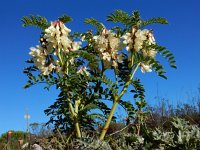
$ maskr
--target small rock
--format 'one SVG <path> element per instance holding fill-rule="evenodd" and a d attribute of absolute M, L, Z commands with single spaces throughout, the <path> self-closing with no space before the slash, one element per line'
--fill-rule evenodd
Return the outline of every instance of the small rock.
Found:
<path fill-rule="evenodd" d="M 32 148 L 33 146 L 33 150 L 42 150 L 42 147 L 41 146 L 37 144 L 33 144 Z"/>
<path fill-rule="evenodd" d="M 22 149 L 24 149 L 28 147 L 29 143 L 28 142 L 22 145 Z"/>

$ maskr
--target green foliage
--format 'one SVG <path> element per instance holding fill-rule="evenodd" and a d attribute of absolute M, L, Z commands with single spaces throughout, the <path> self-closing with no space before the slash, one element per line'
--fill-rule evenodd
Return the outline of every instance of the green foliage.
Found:
<path fill-rule="evenodd" d="M 42 30 L 44 30 L 50 26 L 48 25 L 50 25 L 45 17 L 39 16 L 29 15 L 31 16 L 24 16 L 21 21 L 23 22 L 23 26 L 25 27 L 30 26 L 34 26 L 41 29 Z M 73 20 L 72 19 L 72 18 L 66 15 L 64 15 L 60 17 L 57 19 L 63 22 L 63 23 L 67 23 Z"/>
<path fill-rule="evenodd" d="M 136 90 L 132 90 L 129 92 L 135 93 L 134 98 L 139 98 L 139 100 L 143 101 L 141 100 L 145 100 L 145 90 L 139 79 L 134 79 L 136 80 L 133 80 L 131 84 L 132 84 L 135 89 Z"/>
<path fill-rule="evenodd" d="M 131 16 L 127 15 L 129 14 L 121 10 L 115 10 L 113 14 L 112 12 L 111 14 L 107 16 L 107 21 L 111 21 L 116 23 L 119 22 L 125 25 L 127 25 L 129 22 L 129 17 Z"/>
<path fill-rule="evenodd" d="M 174 58 L 175 58 L 171 52 L 164 47 L 156 45 L 156 49 L 162 56 L 168 60 L 169 64 L 172 68 L 176 68 L 175 62 L 176 64 L 176 62 Z"/>
<path fill-rule="evenodd" d="M 121 10 L 115 10 L 113 14 L 112 12 L 111 15 L 107 16 L 107 21 L 111 21 L 115 23 L 121 23 L 127 27 L 129 28 L 133 27 L 137 27 L 139 28 L 140 26 L 140 22 L 141 24 L 140 19 L 141 21 L 140 16 L 140 15 L 138 11 L 134 11 L 131 16 L 127 13 Z"/>
<path fill-rule="evenodd" d="M 88 61 L 91 68 L 96 69 L 98 68 L 98 65 L 99 61 L 97 57 L 95 57 L 97 56 L 93 54 L 86 51 L 85 52 L 85 48 L 82 48 L 84 49 L 76 52 L 74 52 L 74 54 L 79 56 L 81 58 Z"/>
<path fill-rule="evenodd" d="M 130 101 L 120 101 L 119 103 L 124 109 L 127 113 L 128 114 L 128 118 L 126 119 L 135 119 L 136 115 L 135 117 L 136 113 L 135 109 L 133 105 Z"/>
<path fill-rule="evenodd" d="M 9 142 L 7 142 L 7 133 L 3 133 L 0 137 L 0 149 L 3 150 L 16 150 L 20 149 L 18 142 L 18 140 L 28 141 L 27 140 L 27 133 L 26 133 L 22 131 L 14 131 L 12 130 L 11 138 Z"/>
<path fill-rule="evenodd" d="M 150 65 L 151 63 L 152 67 L 157 74 L 159 76 L 165 79 L 167 79 L 167 77 L 165 75 L 166 71 L 164 70 L 163 65 L 160 64 L 160 62 L 153 59 L 152 58 L 149 62 Z"/>
<path fill-rule="evenodd" d="M 117 123 L 111 125 L 111 128 L 114 129 L 111 133 L 115 133 L 103 141 L 99 141 L 95 136 L 90 136 L 86 134 L 82 139 L 75 140 L 71 143 L 66 143 L 61 147 L 69 147 L 72 149 L 76 150 L 76 149 L 80 150 L 89 149 L 93 150 L 97 149 L 114 150 L 118 149 L 121 150 L 125 149 L 128 150 L 146 150 L 153 149 L 180 150 L 199 150 L 200 144 L 200 128 L 194 125 L 189 125 L 188 122 L 178 118 L 174 118 L 171 123 L 173 128 L 169 131 L 164 131 L 158 128 L 154 130 L 145 126 L 142 126 L 142 134 L 138 135 L 129 131 L 129 129 L 127 130 L 122 130 L 124 127 L 124 125 Z M 123 131 L 119 132 L 117 132 L 121 130 Z"/>
<path fill-rule="evenodd" d="M 73 20 L 72 19 L 70 16 L 66 15 L 63 15 L 57 19 L 64 23 L 67 23 Z"/>
<path fill-rule="evenodd" d="M 73 133 L 74 123 L 73 125 L 74 119 L 79 119 L 78 120 L 81 125 L 90 129 L 93 129 L 96 123 L 95 124 L 95 119 L 97 119 L 92 116 L 97 116 L 97 113 L 88 113 L 90 112 L 94 109 L 99 109 L 103 112 L 108 111 L 108 108 L 104 106 L 99 102 L 97 100 L 92 90 L 87 85 L 86 81 L 88 81 L 83 77 L 85 76 L 79 76 L 71 75 L 71 76 L 64 79 L 59 85 L 61 89 L 65 88 L 65 90 L 61 90 L 59 97 L 56 102 L 47 109 L 45 110 L 45 114 L 51 117 L 48 123 L 49 124 L 53 124 L 61 130 L 61 132 Z M 76 107 L 76 103 L 80 100 L 79 110 L 77 113 L 75 118 L 71 116 L 69 107 L 65 106 L 69 106 L 70 103 L 72 103 L 73 107 Z"/>
<path fill-rule="evenodd" d="M 68 132 L 73 132 L 70 129 L 72 125 L 73 120 L 72 119 L 70 116 L 69 109 L 70 108 L 64 106 L 68 106 L 69 102 L 68 101 L 63 98 L 65 98 L 63 93 L 60 93 L 58 99 L 50 106 L 45 110 L 44 111 L 47 116 L 50 116 L 50 120 L 46 123 L 50 125 L 51 124 L 55 126 L 55 129 L 58 128 L 63 132 L 70 133 Z"/>
<path fill-rule="evenodd" d="M 118 76 L 121 80 L 117 81 L 119 82 L 121 86 L 124 85 L 124 80 L 125 82 L 130 74 L 130 67 L 127 65 L 125 64 L 130 64 L 130 61 L 128 60 L 128 56 L 125 54 L 122 55 L 123 59 L 123 62 L 118 64 L 118 73 L 119 71 Z"/>
<path fill-rule="evenodd" d="M 87 149 L 92 150 L 99 149 L 112 150 L 110 146 L 107 142 L 94 139 L 90 138 L 84 138 L 80 140 L 78 140 L 80 139 L 76 140 L 77 144 L 76 149 L 82 150 Z"/>
<path fill-rule="evenodd" d="M 112 141 L 110 138 L 111 142 L 109 144 L 111 148 L 116 149 L 117 146 L 119 150 L 120 149 L 136 150 L 141 149 L 145 150 L 152 149 L 163 149 L 172 150 L 179 149 L 177 150 L 188 149 L 195 149 L 193 150 L 199 149 L 200 145 L 200 128 L 194 125 L 190 125 L 182 119 L 175 118 L 172 122 L 174 129 L 173 127 L 171 131 L 163 131 L 159 129 L 153 130 L 143 127 L 142 132 L 143 130 L 143 135 L 136 135 L 132 133 L 122 132 L 124 133 L 122 133 L 116 137 L 112 137 Z"/>
<path fill-rule="evenodd" d="M 25 89 L 37 84 L 40 83 L 46 84 L 47 85 L 43 88 L 48 90 L 49 90 L 49 89 L 51 86 L 56 84 L 57 82 L 57 78 L 52 75 L 45 76 L 44 77 L 41 73 L 36 75 L 35 74 L 38 70 L 39 69 L 34 66 L 31 66 L 24 68 L 24 74 L 26 74 L 29 79 L 24 87 Z"/>
<path fill-rule="evenodd" d="M 161 17 L 148 19 L 149 20 L 141 20 L 140 15 L 138 11 L 134 11 L 131 16 L 127 13 L 121 10 L 115 10 L 113 14 L 112 12 L 111 14 L 107 16 L 107 21 L 111 21 L 115 23 L 121 23 L 126 26 L 134 26 L 143 28 L 144 27 L 151 24 L 168 24 L 168 21 L 164 18 Z"/>
<path fill-rule="evenodd" d="M 83 23 L 92 25 L 98 30 L 96 31 L 100 32 L 105 28 L 104 25 L 95 19 L 94 18 L 88 19 L 90 18 L 86 18 L 85 22 Z"/>
<path fill-rule="evenodd" d="M 172 122 L 172 130 L 170 131 L 166 131 L 164 132 L 158 129 L 157 129 L 153 131 L 148 131 L 148 136 L 152 136 L 148 139 L 151 139 L 152 146 L 150 146 L 155 148 L 174 149 L 199 149 L 200 145 L 200 128 L 195 125 L 189 125 L 188 122 L 178 118 L 174 118 L 174 119 Z"/>
<path fill-rule="evenodd" d="M 101 110 L 104 115 L 104 119 L 103 117 L 100 117 L 104 120 L 107 115 L 109 114 L 110 110 L 110 108 L 103 102 L 101 102 L 97 100 L 98 101 L 94 101 L 94 103 L 100 108 L 100 112 Z"/>
<path fill-rule="evenodd" d="M 139 28 L 140 28 L 141 23 L 141 19 L 139 11 L 133 11 L 132 14 L 131 18 L 130 16 L 130 21 L 129 25 L 132 26 Z"/>
<path fill-rule="evenodd" d="M 118 95 L 118 90 L 114 87 L 116 87 L 115 83 L 113 83 L 113 81 L 104 75 L 100 78 L 98 79 L 100 80 L 107 85 L 112 93 L 110 93 L 114 96 Z"/>
<path fill-rule="evenodd" d="M 168 21 L 164 18 L 159 17 L 157 18 L 152 18 L 147 20 L 143 20 L 141 23 L 142 28 L 143 27 L 151 24 L 168 24 Z"/>
<path fill-rule="evenodd" d="M 25 16 L 22 18 L 23 26 L 25 27 L 30 26 L 34 26 L 41 29 L 41 30 L 45 30 L 49 25 L 48 21 L 46 20 L 47 19 L 41 16 L 37 16 L 31 15 L 29 16 Z"/>

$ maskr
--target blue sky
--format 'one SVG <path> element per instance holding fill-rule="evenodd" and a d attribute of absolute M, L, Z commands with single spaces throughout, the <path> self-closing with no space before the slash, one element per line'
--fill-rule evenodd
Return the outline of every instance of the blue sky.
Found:
<path fill-rule="evenodd" d="M 159 17 L 159 16 L 167 18 L 170 23 L 169 25 L 158 25 L 152 26 L 157 42 L 161 45 L 165 46 L 172 51 L 176 58 L 178 69 L 176 70 L 166 67 L 168 80 L 165 80 L 158 77 L 153 73 L 141 76 L 142 82 L 145 84 L 147 99 L 149 103 L 155 104 L 155 97 L 158 91 L 159 96 L 168 98 L 171 104 L 190 102 L 189 96 L 195 95 L 200 82 L 200 69 L 199 67 L 200 61 L 199 57 L 200 53 L 200 0 L 184 0 L 180 1 L 176 0 L 148 0 L 92 0 L 58 0 L 60 1 L 46 0 L 16 0 L 14 1 L 9 0 L 5 1 L 1 1 L 0 10 L 0 24 L 1 34 L 0 38 L 1 46 L 1 57 L 0 62 L 1 66 L 0 81 L 0 134 L 12 129 L 13 130 L 26 130 L 26 123 L 23 117 L 27 108 L 31 116 L 30 122 L 46 122 L 48 119 L 42 111 L 54 102 L 57 96 L 57 91 L 53 90 L 47 91 L 40 86 L 36 86 L 25 90 L 22 88 L 27 80 L 26 76 L 22 73 L 23 69 L 26 65 L 25 62 L 29 57 L 28 53 L 31 46 L 37 45 L 40 31 L 34 28 L 26 28 L 22 27 L 21 19 L 23 16 L 31 14 L 45 16 L 48 20 L 53 21 L 63 14 L 67 14 L 73 18 L 73 22 L 67 26 L 74 31 L 85 31 L 91 27 L 83 24 L 84 20 L 86 18 L 94 17 L 104 23 L 105 17 L 116 9 L 121 9 L 130 13 L 134 10 L 139 10 L 143 18 Z"/>

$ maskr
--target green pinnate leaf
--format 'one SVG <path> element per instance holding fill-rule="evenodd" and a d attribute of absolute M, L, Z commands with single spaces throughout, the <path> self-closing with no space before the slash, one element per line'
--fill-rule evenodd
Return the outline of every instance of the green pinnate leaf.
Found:
<path fill-rule="evenodd" d="M 71 17 L 67 15 L 64 15 L 58 18 L 61 22 L 66 23 L 70 22 L 71 20 L 72 22 L 72 18 Z"/>
<path fill-rule="evenodd" d="M 49 27 L 49 24 L 45 17 L 39 16 L 29 15 L 31 16 L 24 16 L 21 21 L 23 22 L 23 26 L 25 27 L 30 26 L 34 26 L 40 28 L 42 30 L 44 30 Z"/>
<path fill-rule="evenodd" d="M 106 27 L 104 25 L 97 20 L 93 18 L 89 19 L 90 18 L 86 18 L 85 22 L 83 23 L 92 25 L 98 30 L 96 31 L 100 32 Z"/>
<path fill-rule="evenodd" d="M 141 23 L 141 27 L 144 27 L 151 24 L 168 24 L 168 21 L 164 18 L 159 17 L 157 18 L 153 18 L 146 20 L 142 21 Z"/>
<path fill-rule="evenodd" d="M 129 17 L 130 19 L 130 16 L 128 15 L 129 14 L 121 10 L 115 10 L 114 13 L 111 14 L 107 16 L 107 21 L 111 21 L 117 23 L 119 22 L 125 25 L 127 25 L 130 21 Z"/>

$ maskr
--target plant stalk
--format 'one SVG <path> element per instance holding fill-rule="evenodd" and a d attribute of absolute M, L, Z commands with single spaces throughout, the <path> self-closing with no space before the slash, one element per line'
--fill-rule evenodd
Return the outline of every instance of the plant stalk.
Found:
<path fill-rule="evenodd" d="M 75 122 L 76 133 L 78 138 L 81 138 L 81 134 L 79 122 L 78 123 L 77 118 Z"/>
<path fill-rule="evenodd" d="M 126 83 L 125 84 L 122 90 L 119 95 L 120 96 L 115 96 L 114 98 L 114 102 L 109 115 L 105 125 L 103 129 L 99 138 L 99 140 L 103 140 L 106 134 L 111 122 L 113 116 L 119 102 L 119 101 L 126 91 L 128 87 L 131 82 L 131 81 L 133 78 L 138 68 L 140 63 L 138 63 L 133 72 Z"/>
<path fill-rule="evenodd" d="M 81 137 L 80 127 L 77 119 L 77 114 L 76 114 L 72 105 L 70 101 L 69 103 L 69 107 L 72 115 L 72 117 L 74 120 L 75 124 L 76 134 L 78 138 L 82 138 Z"/>
<path fill-rule="evenodd" d="M 113 105 L 107 120 L 102 132 L 101 133 L 100 138 L 98 139 L 103 140 L 105 136 L 105 134 L 106 134 L 109 127 L 111 121 L 116 108 L 118 103 L 117 101 L 114 101 Z"/>
<path fill-rule="evenodd" d="M 70 101 L 71 100 L 67 100 L 69 101 L 69 106 L 72 117 L 74 120 L 75 124 L 76 134 L 78 138 L 81 138 L 80 126 L 78 120 L 77 119 L 78 109 L 78 105 L 75 106 L 75 111 L 72 104 Z M 66 65 L 66 73 L 68 76 L 69 69 L 68 68 L 69 64 L 67 60 Z"/>
<path fill-rule="evenodd" d="M 75 117 L 74 116 L 75 120 L 75 126 L 77 134 L 77 137 L 80 138 L 81 138 L 81 134 L 80 127 L 77 117 L 79 109 L 78 111 L 78 109 L 80 101 L 80 99 L 77 99 L 79 100 L 75 102 L 75 113 L 74 111 L 75 115 L 74 113 Z"/>

